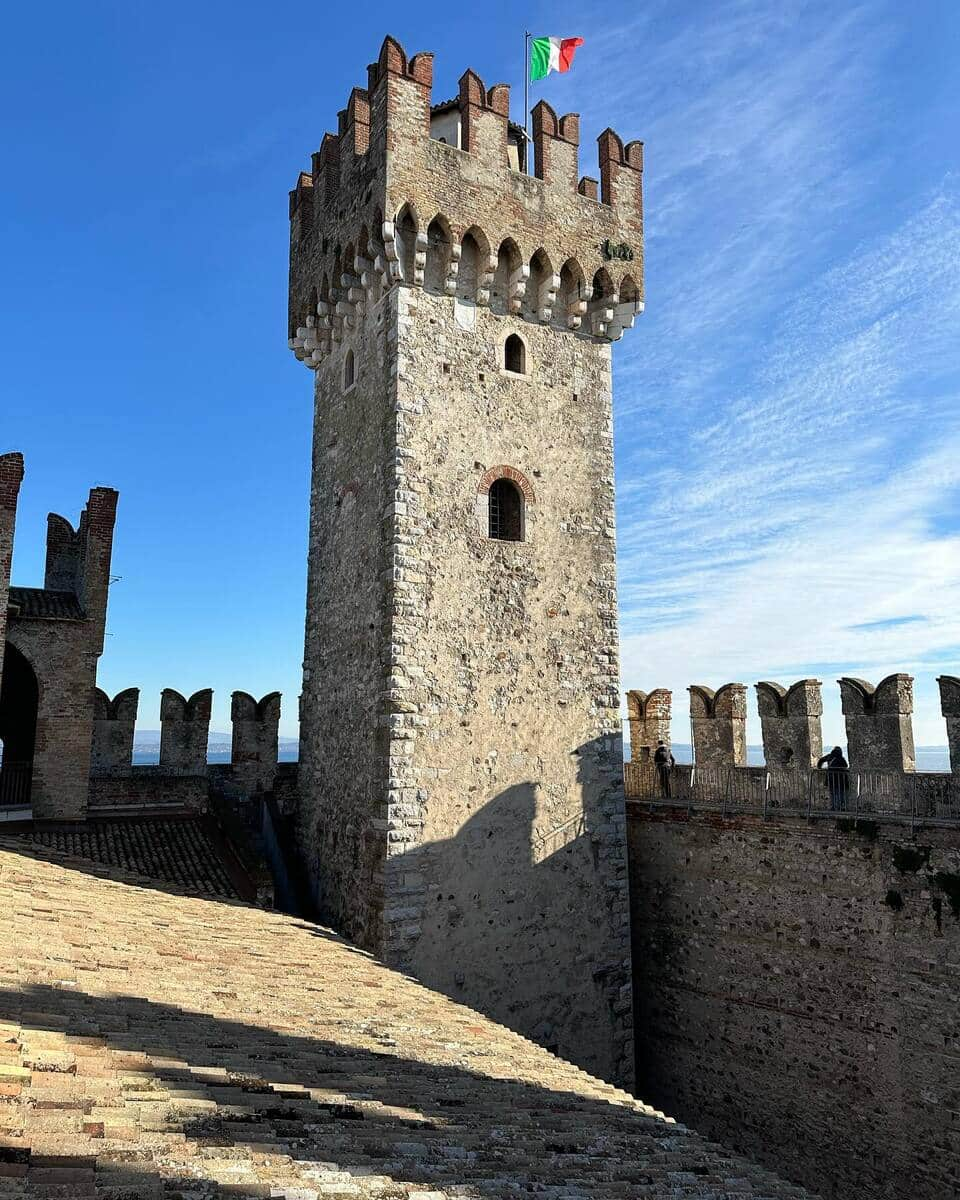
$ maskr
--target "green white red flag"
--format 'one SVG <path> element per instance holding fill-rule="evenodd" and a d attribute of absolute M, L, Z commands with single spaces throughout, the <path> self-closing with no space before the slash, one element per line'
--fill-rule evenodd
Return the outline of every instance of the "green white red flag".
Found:
<path fill-rule="evenodd" d="M 530 80 L 535 81 L 543 78 L 553 71 L 564 73 L 570 69 L 577 48 L 583 44 L 583 38 L 566 38 L 547 37 L 531 39 L 530 68 Z"/>

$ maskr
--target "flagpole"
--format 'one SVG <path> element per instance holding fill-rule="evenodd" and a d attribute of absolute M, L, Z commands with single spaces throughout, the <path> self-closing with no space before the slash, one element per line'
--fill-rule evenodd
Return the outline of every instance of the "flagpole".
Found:
<path fill-rule="evenodd" d="M 524 65 L 524 117 L 525 115 L 524 127 L 527 143 L 529 142 L 529 46 L 531 36 L 530 31 L 525 31 Z"/>

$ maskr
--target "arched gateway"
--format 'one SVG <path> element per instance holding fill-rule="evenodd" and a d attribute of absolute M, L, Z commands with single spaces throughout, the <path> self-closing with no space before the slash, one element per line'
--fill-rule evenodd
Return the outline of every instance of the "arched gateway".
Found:
<path fill-rule="evenodd" d="M 0 765 L 0 807 L 18 807 L 29 803 L 39 700 L 39 689 L 35 673 L 27 658 L 14 646 L 7 642 L 3 658 L 4 667 L 0 689 L 0 742 L 2 746 L 2 761 Z"/>

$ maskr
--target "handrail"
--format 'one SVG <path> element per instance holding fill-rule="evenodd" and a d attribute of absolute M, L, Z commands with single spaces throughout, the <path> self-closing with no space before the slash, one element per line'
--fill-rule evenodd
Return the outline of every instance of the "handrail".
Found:
<path fill-rule="evenodd" d="M 27 807 L 30 803 L 32 779 L 32 762 L 0 762 L 0 808 Z"/>
<path fill-rule="evenodd" d="M 658 768 L 648 761 L 625 763 L 624 780 L 626 797 L 656 806 L 686 807 L 689 812 L 750 813 L 764 817 L 787 816 L 849 818 L 917 824 L 960 824 L 960 776 L 947 773 L 856 770 L 838 771 L 678 764 L 669 768 Z"/>

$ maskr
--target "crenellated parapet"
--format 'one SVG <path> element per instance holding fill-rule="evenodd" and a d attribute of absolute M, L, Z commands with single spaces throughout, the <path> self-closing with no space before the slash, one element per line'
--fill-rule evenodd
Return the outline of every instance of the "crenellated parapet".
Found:
<path fill-rule="evenodd" d="M 532 110 L 534 174 L 527 173 L 528 142 L 524 130 L 510 121 L 510 88 L 505 84 L 486 85 L 473 70 L 463 73 L 455 99 L 432 103 L 433 56 L 421 53 L 409 59 L 397 40 L 387 37 L 369 70 L 366 88 L 355 87 L 338 118 L 337 132 L 325 134 L 308 171 L 301 172 L 290 196 L 291 242 L 289 345 L 298 359 L 314 370 L 341 345 L 393 288 L 424 289 L 479 307 L 489 307 L 606 342 L 619 338 L 643 308 L 643 144 L 624 141 L 610 128 L 599 137 L 598 180 L 578 177 L 580 122 L 576 112 L 560 116 L 543 100 Z"/>
<path fill-rule="evenodd" d="M 213 694 L 211 689 L 198 690 L 188 699 L 174 689 L 167 688 L 161 692 L 161 712 L 160 767 L 184 773 L 201 774 L 206 773 L 207 753 Z"/>
<path fill-rule="evenodd" d="M 235 775 L 251 792 L 272 790 L 278 759 L 278 729 L 281 712 L 281 696 L 279 692 L 268 693 L 258 701 L 249 693 L 237 691 L 232 694 L 231 714 L 232 726 L 232 741 L 231 762 Z"/>
<path fill-rule="evenodd" d="M 630 739 L 631 760 L 637 762 L 652 756 L 659 741 L 663 741 L 668 747 L 671 743 L 671 722 L 672 694 L 668 689 L 657 688 L 648 693 L 638 690 L 627 691 L 627 703 Z"/>
<path fill-rule="evenodd" d="M 768 766 L 789 769 L 805 769 L 816 765 L 823 752 L 821 722 L 823 708 L 821 694 L 821 681 L 814 679 L 803 679 L 787 687 L 773 681 L 762 681 L 756 684 L 756 689 L 765 761 Z"/>
<path fill-rule="evenodd" d="M 746 686 L 739 683 L 729 683 L 714 691 L 704 685 L 693 685 L 688 689 L 690 694 L 690 710 L 694 759 L 700 765 L 747 765 L 746 732 Z"/>
<path fill-rule="evenodd" d="M 946 726 L 952 772 L 956 775 L 960 775 L 960 677 L 945 675 L 938 678 L 941 702 L 941 710 Z"/>
<path fill-rule="evenodd" d="M 91 762 L 91 777 L 128 775 L 132 772 L 134 735 L 139 703 L 139 688 L 128 688 L 119 693 L 111 700 L 99 687 L 94 692 L 94 711 Z"/>
<path fill-rule="evenodd" d="M 875 686 L 859 678 L 845 677 L 838 680 L 847 734 L 846 756 L 853 772 L 914 773 L 916 765 L 912 719 L 914 703 L 912 676 L 901 673 L 890 675 Z M 823 754 L 821 680 L 806 678 L 787 686 L 767 680 L 755 684 L 762 735 L 765 765 L 769 771 L 806 771 L 816 766 Z M 745 758 L 735 761 L 732 749 L 745 726 L 746 707 L 741 685 L 727 685 L 716 692 L 696 684 L 690 688 L 695 759 L 701 764 L 744 765 Z M 656 689 L 648 694 L 636 690 L 626 693 L 633 759 L 639 761 L 642 748 L 658 737 L 669 743 L 669 690 Z M 942 713 L 945 720 L 952 774 L 960 776 L 960 677 L 945 675 L 938 678 Z M 657 697 L 666 697 L 666 706 L 658 699 L 651 723 L 651 704 Z"/>
<path fill-rule="evenodd" d="M 861 679 L 844 677 L 839 680 L 843 713 L 845 718 L 850 766 L 859 770 L 914 771 L 916 765 L 912 725 L 913 703 L 913 678 L 906 674 L 891 674 L 875 686 Z"/>

